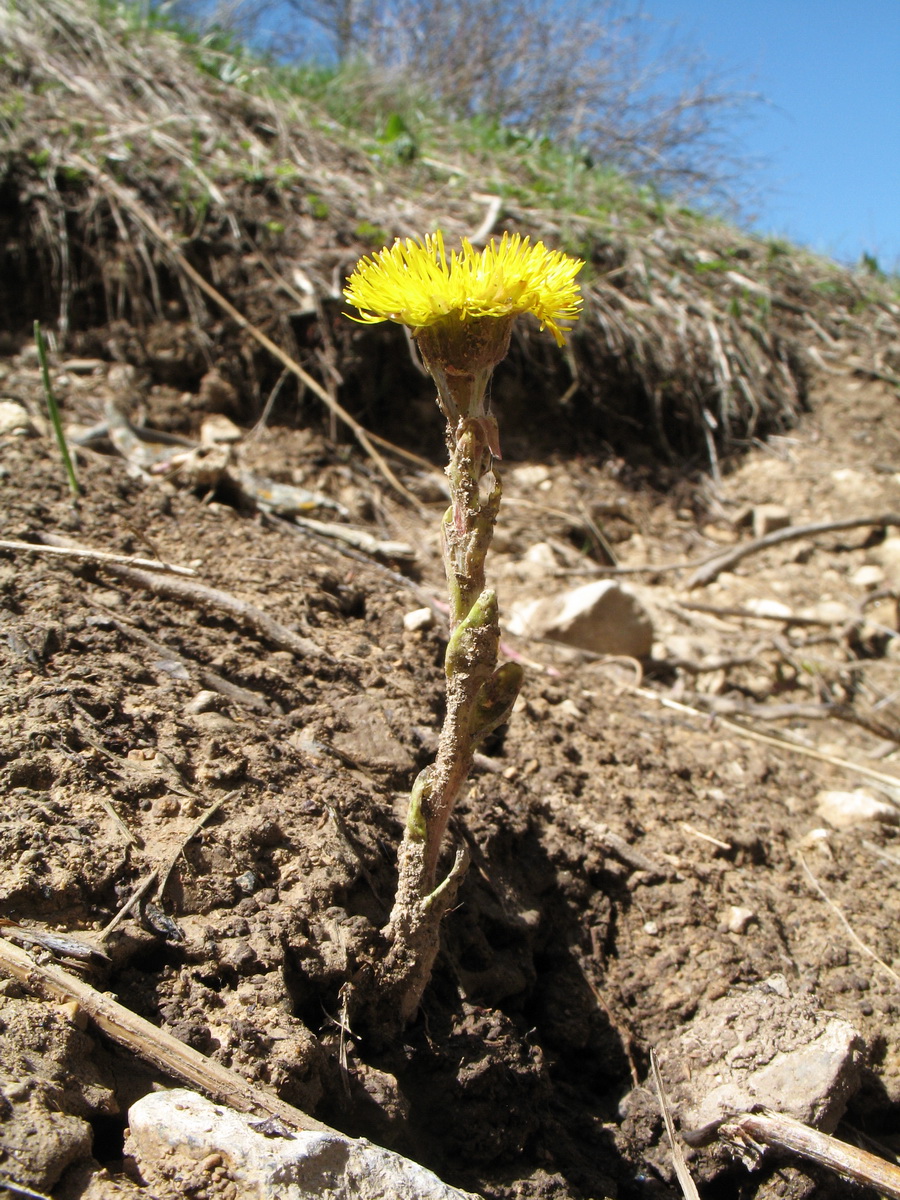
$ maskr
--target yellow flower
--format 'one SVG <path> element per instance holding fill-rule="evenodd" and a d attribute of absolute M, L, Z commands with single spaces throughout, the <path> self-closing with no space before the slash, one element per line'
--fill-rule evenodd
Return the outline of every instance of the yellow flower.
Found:
<path fill-rule="evenodd" d="M 392 320 L 419 330 L 455 315 L 459 321 L 510 318 L 530 312 L 552 332 L 559 346 L 565 343 L 566 324 L 580 316 L 582 300 L 575 278 L 584 263 L 561 252 L 548 250 L 540 241 L 532 245 L 529 238 L 504 233 L 499 243 L 495 239 L 481 252 L 463 238 L 462 249 L 447 256 L 440 230 L 417 241 L 408 239 L 360 260 L 343 291 L 347 300 L 360 310 L 360 321 L 370 323 Z"/>

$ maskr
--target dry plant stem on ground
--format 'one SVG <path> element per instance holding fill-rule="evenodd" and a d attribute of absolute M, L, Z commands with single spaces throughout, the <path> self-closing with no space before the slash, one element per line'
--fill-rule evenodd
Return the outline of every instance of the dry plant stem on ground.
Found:
<path fill-rule="evenodd" d="M 461 251 L 447 255 L 440 232 L 419 242 L 400 243 L 360 262 L 344 293 L 358 309 L 363 322 L 394 320 L 411 327 L 423 360 L 437 387 L 439 404 L 447 420 L 451 505 L 442 521 L 442 546 L 449 593 L 451 626 L 445 659 L 446 710 L 435 762 L 420 773 L 413 786 L 398 862 L 398 888 L 386 934 L 389 950 L 374 968 L 380 1003 L 405 1025 L 416 1013 L 438 952 L 440 921 L 454 899 L 468 861 L 460 849 L 448 876 L 438 883 L 439 856 L 448 822 L 479 743 L 508 718 L 522 682 L 522 667 L 515 662 L 497 666 L 500 635 L 496 592 L 486 587 L 485 563 L 500 505 L 501 489 L 491 467 L 499 452 L 498 424 L 489 410 L 488 392 L 492 371 L 507 354 L 515 316 L 530 311 L 564 343 L 559 321 L 578 317 L 581 301 L 574 279 L 582 263 L 509 234 L 479 253 L 466 241 Z"/>

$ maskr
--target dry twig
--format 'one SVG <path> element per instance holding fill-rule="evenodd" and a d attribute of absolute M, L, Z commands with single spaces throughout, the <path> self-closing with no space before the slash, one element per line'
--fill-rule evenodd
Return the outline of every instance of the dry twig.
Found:
<path fill-rule="evenodd" d="M 741 1114 L 723 1123 L 718 1130 L 719 1137 L 734 1148 L 748 1166 L 756 1166 L 766 1147 L 784 1150 L 825 1167 L 854 1182 L 872 1187 L 884 1197 L 900 1200 L 900 1168 L 872 1154 L 805 1125 L 785 1115 L 762 1108 L 757 1111 Z"/>
<path fill-rule="evenodd" d="M 303 657 L 329 661 L 329 656 L 310 639 L 298 634 L 255 606 L 219 589 L 178 577 L 172 578 L 111 562 L 103 562 L 103 568 L 138 586 L 161 595 L 192 603 L 199 607 L 220 611 L 253 628 L 262 636 L 277 646 Z M 57 544 L 57 539 L 51 535 L 41 535 L 50 544 Z"/>
<path fill-rule="evenodd" d="M 871 526 L 900 526 L 900 515 L 892 512 L 883 515 L 814 523 L 800 526 L 792 526 L 774 531 L 764 536 L 734 547 L 698 568 L 685 584 L 688 589 L 707 584 L 715 580 L 721 572 L 730 568 L 747 556 L 785 542 L 828 532 Z"/>
<path fill-rule="evenodd" d="M 14 540 L 2 539 L 0 543 L 0 549 L 35 552 L 34 553 L 76 558 L 103 563 L 113 563 L 183 576 L 196 576 L 197 572 L 193 569 L 159 561 L 102 551 L 89 548 L 50 543 L 38 544 Z"/>
<path fill-rule="evenodd" d="M 292 1128 L 330 1133 L 336 1132 L 285 1102 L 248 1082 L 236 1073 L 209 1059 L 170 1034 L 138 1016 L 112 998 L 58 967 L 36 963 L 26 952 L 0 937 L 0 971 L 16 979 L 32 992 L 65 1004 L 74 1000 L 105 1034 L 162 1071 L 195 1086 L 241 1112 L 260 1112 L 277 1118 Z"/>

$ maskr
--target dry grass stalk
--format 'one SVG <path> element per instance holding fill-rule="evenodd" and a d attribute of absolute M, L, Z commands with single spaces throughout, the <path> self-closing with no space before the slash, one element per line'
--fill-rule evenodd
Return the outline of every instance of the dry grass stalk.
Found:
<path fill-rule="evenodd" d="M 670 1146 L 674 1169 L 685 1200 L 700 1200 L 698 1191 L 691 1175 L 677 1139 L 674 1125 L 660 1070 L 659 1063 L 655 1050 L 651 1050 L 651 1071 Z"/>
<path fill-rule="evenodd" d="M 745 738 L 767 744 L 790 753 L 795 753 L 837 766 L 894 788 L 900 786 L 900 776 L 878 771 L 859 762 L 845 759 L 782 737 L 767 734 L 722 717 L 715 717 L 717 725 Z M 709 721 L 709 714 L 697 708 L 675 701 L 644 688 L 633 687 L 628 689 L 667 708 Z"/>
<path fill-rule="evenodd" d="M 826 893 L 810 869 L 802 853 L 798 853 L 798 858 L 808 881 L 819 896 L 840 922 L 854 946 L 867 957 L 873 960 L 878 967 L 890 978 L 895 985 L 900 985 L 900 975 L 895 971 L 868 945 L 857 934 L 841 909 Z"/>

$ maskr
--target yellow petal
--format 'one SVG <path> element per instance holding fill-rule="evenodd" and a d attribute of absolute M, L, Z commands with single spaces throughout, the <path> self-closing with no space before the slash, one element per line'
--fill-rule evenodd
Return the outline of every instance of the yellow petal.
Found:
<path fill-rule="evenodd" d="M 452 251 L 448 260 L 441 231 L 417 240 L 407 239 L 361 259 L 344 288 L 345 298 L 360 311 L 357 320 L 370 323 L 392 320 L 414 328 L 426 327 L 452 315 L 459 320 L 507 317 L 530 313 L 552 331 L 559 346 L 565 342 L 566 323 L 578 319 L 583 304 L 576 278 L 584 263 L 562 252 L 547 250 L 541 241 L 533 244 L 528 237 L 506 233 L 479 252 L 464 238 L 461 250 Z"/>

